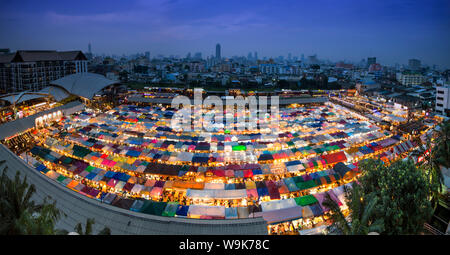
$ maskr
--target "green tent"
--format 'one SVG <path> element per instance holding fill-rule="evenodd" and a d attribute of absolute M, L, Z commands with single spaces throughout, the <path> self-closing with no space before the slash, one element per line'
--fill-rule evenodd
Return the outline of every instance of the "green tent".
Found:
<path fill-rule="evenodd" d="M 68 157 L 66 157 L 63 161 L 64 164 L 68 164 L 72 163 L 72 158 Z"/>
<path fill-rule="evenodd" d="M 244 151 L 246 150 L 246 146 L 244 145 L 234 145 L 236 146 L 232 146 L 232 150 L 235 151 Z"/>
<path fill-rule="evenodd" d="M 161 216 L 167 204 L 166 202 L 158 202 L 146 200 L 141 210 L 142 213 Z"/>
<path fill-rule="evenodd" d="M 299 189 L 300 190 L 304 190 L 312 188 L 317 186 L 314 180 L 310 180 L 305 182 L 300 182 L 296 183 L 296 184 Z"/>
<path fill-rule="evenodd" d="M 307 196 L 298 197 L 294 198 L 295 201 L 297 205 L 301 206 L 305 206 L 313 204 L 318 202 L 318 200 L 312 195 L 305 195 Z"/>
<path fill-rule="evenodd" d="M 319 154 L 323 152 L 322 148 L 317 148 L 313 150 L 318 154 Z"/>
<path fill-rule="evenodd" d="M 302 176 L 294 176 L 296 177 L 292 177 L 292 180 L 296 183 L 300 182 L 304 182 L 304 180 Z"/>
<path fill-rule="evenodd" d="M 332 182 L 329 176 L 327 175 L 328 176 L 324 176 L 324 177 L 327 182 L 327 184 L 331 184 Z"/>
<path fill-rule="evenodd" d="M 56 179 L 59 183 L 60 182 L 64 181 L 67 177 L 66 177 L 62 175 L 61 175 Z"/>
<path fill-rule="evenodd" d="M 317 186 L 323 185 L 322 184 L 322 182 L 320 178 L 318 178 L 314 179 L 315 182 Z"/>
<path fill-rule="evenodd" d="M 90 172 L 94 169 L 96 168 L 94 167 L 89 165 L 84 171 Z"/>
<path fill-rule="evenodd" d="M 162 216 L 174 217 L 179 204 L 178 202 L 168 202 L 162 214 Z"/>

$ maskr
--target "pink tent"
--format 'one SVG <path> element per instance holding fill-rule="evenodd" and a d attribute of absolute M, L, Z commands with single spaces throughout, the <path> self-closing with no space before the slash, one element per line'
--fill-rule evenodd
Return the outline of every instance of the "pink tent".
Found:
<path fill-rule="evenodd" d="M 150 194 L 152 197 L 156 197 L 161 196 L 163 189 L 160 187 L 154 187 L 151 192 Z"/>
<path fill-rule="evenodd" d="M 119 181 L 115 179 L 110 179 L 107 184 L 107 186 L 114 188 L 117 184 Z"/>
<path fill-rule="evenodd" d="M 108 166 L 109 164 L 109 160 L 108 159 L 104 159 L 101 163 L 103 165 Z"/>
<path fill-rule="evenodd" d="M 258 199 L 258 196 L 257 189 L 247 189 L 246 192 L 247 192 L 247 196 L 250 198 Z"/>
<path fill-rule="evenodd" d="M 153 187 L 156 181 L 154 180 L 149 180 L 151 179 L 147 180 L 144 186 L 151 187 Z"/>
<path fill-rule="evenodd" d="M 225 176 L 228 177 L 234 177 L 234 171 L 232 170 L 225 170 Z"/>

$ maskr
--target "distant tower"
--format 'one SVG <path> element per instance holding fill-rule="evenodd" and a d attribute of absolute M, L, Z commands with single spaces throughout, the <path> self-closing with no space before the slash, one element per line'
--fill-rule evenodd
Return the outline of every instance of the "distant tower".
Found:
<path fill-rule="evenodd" d="M 367 66 L 369 66 L 376 63 L 376 57 L 368 57 L 367 60 Z"/>
<path fill-rule="evenodd" d="M 258 56 L 256 51 L 255 50 L 254 55 L 255 60 L 258 60 Z"/>
<path fill-rule="evenodd" d="M 88 48 L 88 53 L 91 54 L 92 54 L 91 48 L 91 44 L 89 41 Z"/>
<path fill-rule="evenodd" d="M 216 59 L 221 59 L 221 45 L 218 43 L 216 46 Z"/>

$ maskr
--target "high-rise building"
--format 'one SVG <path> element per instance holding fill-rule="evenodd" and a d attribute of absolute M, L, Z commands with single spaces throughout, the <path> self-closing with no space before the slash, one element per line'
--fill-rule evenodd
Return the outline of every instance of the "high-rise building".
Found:
<path fill-rule="evenodd" d="M 444 85 L 438 85 L 436 88 L 436 102 L 435 109 L 438 114 L 445 116 L 450 116 L 450 85 Z"/>
<path fill-rule="evenodd" d="M 247 58 L 249 60 L 253 60 L 253 57 L 251 52 L 249 52 Z"/>
<path fill-rule="evenodd" d="M 255 60 L 258 60 L 258 56 L 256 51 L 255 50 L 254 55 Z"/>
<path fill-rule="evenodd" d="M 421 66 L 421 61 L 417 59 L 409 59 L 408 64 L 410 69 L 413 70 L 419 70 Z"/>
<path fill-rule="evenodd" d="M 91 46 L 91 44 L 89 41 L 88 46 L 88 50 L 86 54 L 85 55 L 88 60 L 91 60 L 93 57 Z"/>
<path fill-rule="evenodd" d="M 216 46 L 216 59 L 219 59 L 220 61 L 221 57 L 221 45 L 218 43 Z"/>
<path fill-rule="evenodd" d="M 376 57 L 368 57 L 367 60 L 367 66 L 371 66 L 371 65 L 376 63 Z"/>
<path fill-rule="evenodd" d="M 145 53 L 145 58 L 150 61 L 150 53 L 151 52 L 147 51 Z"/>
<path fill-rule="evenodd" d="M 0 91 L 7 93 L 12 92 L 16 92 L 28 90 L 37 91 L 47 86 L 50 82 L 70 74 L 87 72 L 88 68 L 87 66 L 88 62 L 86 56 L 80 51 L 67 51 L 63 52 L 53 51 L 36 51 L 20 51 L 10 54 L 0 55 Z"/>

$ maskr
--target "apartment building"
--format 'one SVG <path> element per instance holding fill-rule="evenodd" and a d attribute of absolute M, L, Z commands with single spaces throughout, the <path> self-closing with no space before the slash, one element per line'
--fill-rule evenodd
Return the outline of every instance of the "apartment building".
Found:
<path fill-rule="evenodd" d="M 5 93 L 25 91 L 37 91 L 47 86 L 50 82 L 70 74 L 88 72 L 87 62 L 88 63 L 86 56 L 80 51 L 35 51 L 21 50 L 14 53 L 0 55 L 0 93 Z"/>
<path fill-rule="evenodd" d="M 450 117 L 450 85 L 446 84 L 448 85 L 437 86 L 436 89 L 436 100 L 435 111 L 440 115 L 446 116 Z"/>

